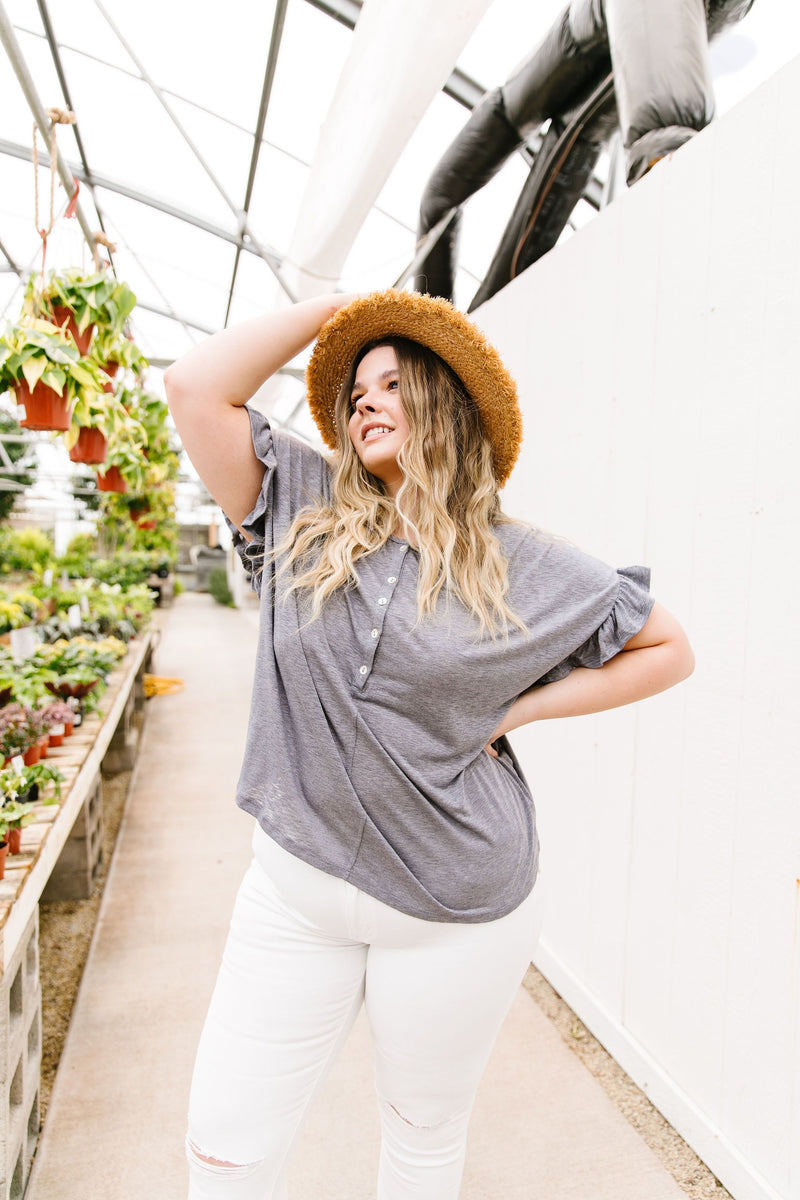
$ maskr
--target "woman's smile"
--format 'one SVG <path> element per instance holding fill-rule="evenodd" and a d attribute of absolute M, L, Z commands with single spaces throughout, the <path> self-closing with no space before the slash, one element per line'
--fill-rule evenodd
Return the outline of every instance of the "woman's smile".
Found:
<path fill-rule="evenodd" d="M 377 346 L 367 353 L 359 364 L 351 395 L 352 412 L 348 426 L 349 436 L 357 454 L 366 469 L 384 483 L 390 494 L 395 495 L 402 482 L 403 475 L 396 456 L 409 435 L 410 428 L 402 406 L 400 391 L 400 374 L 396 353 L 393 346 Z"/>

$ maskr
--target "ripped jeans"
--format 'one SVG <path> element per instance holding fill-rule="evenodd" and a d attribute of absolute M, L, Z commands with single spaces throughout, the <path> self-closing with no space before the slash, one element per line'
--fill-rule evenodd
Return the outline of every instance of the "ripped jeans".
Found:
<path fill-rule="evenodd" d="M 192 1085 L 187 1146 L 190 1174 L 189 1200 L 286 1200 L 286 1166 L 307 1110 L 365 1002 L 375 1049 L 375 1075 L 382 1131 L 377 1200 L 457 1200 L 463 1168 L 468 1123 L 476 1090 L 497 1034 L 532 956 L 538 930 L 532 893 L 513 913 L 491 923 L 463 924 L 431 922 L 400 913 L 340 879 L 317 870 L 282 849 L 256 826 L 253 842 L 255 857 L 239 889 L 223 960 L 199 1046 Z"/>

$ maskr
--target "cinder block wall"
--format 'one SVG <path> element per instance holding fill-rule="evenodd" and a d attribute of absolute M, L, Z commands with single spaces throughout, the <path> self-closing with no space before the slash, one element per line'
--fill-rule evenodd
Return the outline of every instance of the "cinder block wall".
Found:
<path fill-rule="evenodd" d="M 541 881 L 546 909 L 538 965 L 739 1200 L 800 1197 L 800 824 L 797 701 L 800 688 L 797 531 L 800 524 L 799 428 L 800 248 L 797 214 L 800 176 L 795 117 L 800 108 L 799 59 L 674 155 L 592 222 L 520 277 L 476 314 L 520 382 L 527 425 L 523 457 L 506 492 L 506 509 L 565 536 L 615 565 L 650 564 L 655 595 L 684 621 L 698 654 L 696 674 L 680 688 L 633 709 L 529 728 L 513 738 L 536 793 L 543 844 Z"/>
<path fill-rule="evenodd" d="M 39 1131 L 39 1092 L 41 1068 L 41 992 L 38 964 L 38 908 L 34 913 L 0 983 L 0 1070 L 2 1074 L 0 1128 L 3 1134 L 0 1150 L 0 1197 L 4 1200 L 22 1200 Z"/>

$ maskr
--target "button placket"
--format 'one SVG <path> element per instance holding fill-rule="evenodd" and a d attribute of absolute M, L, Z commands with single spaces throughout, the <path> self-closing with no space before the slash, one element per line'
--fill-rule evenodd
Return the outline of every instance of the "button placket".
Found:
<path fill-rule="evenodd" d="M 372 641 L 371 653 L 368 663 L 362 663 L 358 668 L 357 682 L 360 690 L 365 687 L 371 668 L 377 648 L 386 614 L 392 595 L 385 593 L 379 595 L 375 603 L 380 611 L 380 624 L 373 627 L 370 631 L 370 637 Z M 385 581 L 393 589 L 398 581 L 398 575 L 390 574 Z M 403 545 L 400 560 L 402 565 L 407 547 Z"/>

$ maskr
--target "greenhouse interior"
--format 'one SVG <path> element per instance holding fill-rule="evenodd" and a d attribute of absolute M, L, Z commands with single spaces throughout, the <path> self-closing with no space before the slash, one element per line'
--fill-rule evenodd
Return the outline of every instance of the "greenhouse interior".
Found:
<path fill-rule="evenodd" d="M 219 12 L 142 0 L 0 0 L 0 759 L 0 1071 L 0 1200 L 317 1200 L 532 1200 L 800 1200 L 800 818 L 793 714 L 800 659 L 790 620 L 796 559 L 800 250 L 794 203 L 800 184 L 795 125 L 800 97 L 800 13 L 765 0 L 435 0 L 234 0 Z M 240 1092 L 223 1071 L 199 1094 L 245 886 L 259 862 L 259 830 L 281 855 L 353 893 L 336 946 L 367 946 L 361 993 L 287 1126 L 249 1060 Z M 478 902 L 496 881 L 488 834 L 521 805 L 515 852 L 540 874 L 526 898 L 536 935 L 484 1054 L 466 1016 L 480 1004 L 449 970 L 445 941 L 419 976 L 392 987 L 396 1026 L 382 1031 L 377 937 L 353 933 L 362 903 L 463 940 L 512 921 L 522 898 Z M 644 577 L 686 634 L 654 624 L 652 601 L 630 627 L 608 607 L 548 661 L 551 600 L 541 600 L 544 632 L 515 616 L 517 553 L 496 552 L 524 528 L 550 548 L 525 585 L 539 604 L 551 558 L 648 564 L 616 572 L 617 588 Z M 527 654 L 540 664 L 495 705 L 498 714 L 587 675 L 689 636 L 694 668 L 608 699 L 497 724 L 486 644 L 510 680 Z M 453 381 L 481 428 L 485 481 L 444 407 L 423 426 L 410 338 Z M 421 1052 L 393 1036 L 426 1021 L 445 975 L 454 991 L 444 1032 Z M 315 587 L 313 609 L 284 645 L 281 556 L 295 579 L 285 596 Z M 244 1055 L 259 1062 L 282 977 L 268 979 Z M 459 762 L 452 811 L 436 789 L 472 718 L 485 735 Z M 481 1058 L 468 1105 L 432 1060 L 456 1037 L 452 1076 Z M 582 578 L 557 576 L 552 605 L 585 609 Z M 587 636 L 614 619 L 618 642 L 590 662 Z M 449 620 L 483 622 L 456 652 Z M 506 385 L 520 424 L 493 424 Z M 412 566 L 419 609 L 400 617 Z M 504 640 L 483 630 L 510 611 Z M 347 825 L 351 791 L 364 825 Z M 476 974 L 500 979 L 487 956 Z"/>

